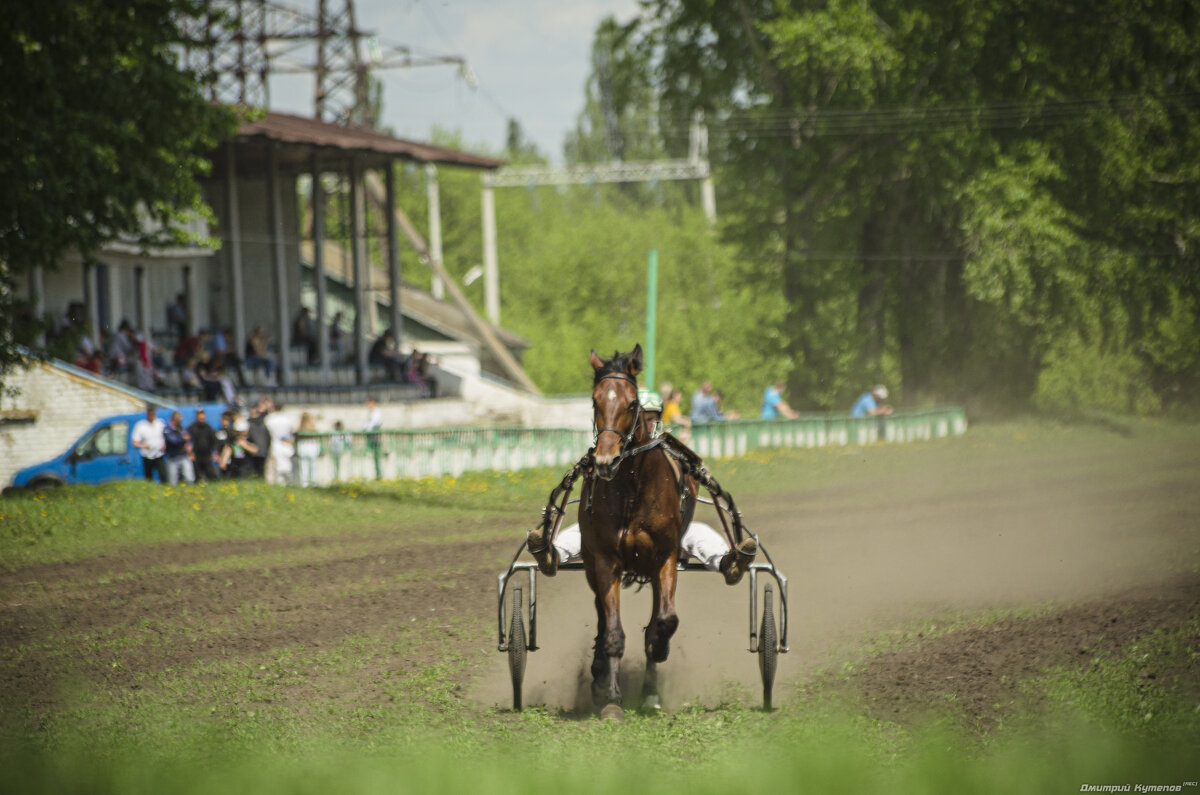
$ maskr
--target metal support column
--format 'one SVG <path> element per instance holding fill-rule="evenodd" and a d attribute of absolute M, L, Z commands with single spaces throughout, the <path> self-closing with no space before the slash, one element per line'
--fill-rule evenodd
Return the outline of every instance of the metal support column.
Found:
<path fill-rule="evenodd" d="M 313 155 L 311 162 L 311 186 L 313 261 L 313 275 L 316 293 L 315 322 L 317 327 L 320 371 L 322 383 L 328 383 L 330 372 L 330 336 L 327 313 L 327 290 L 324 253 L 325 234 L 324 193 L 321 183 L 321 173 L 317 156 Z"/>
<path fill-rule="evenodd" d="M 427 200 L 429 215 L 429 252 L 431 257 L 439 263 L 443 262 L 442 235 L 440 212 L 440 190 L 436 165 L 430 163 L 425 166 Z M 443 283 L 435 273 L 431 282 L 431 294 L 439 300 L 444 298 L 445 290 Z"/>
<path fill-rule="evenodd" d="M 706 218 L 709 223 L 715 223 L 716 219 L 715 194 L 713 182 L 711 175 L 704 177 L 701 183 L 701 203 Z"/>
<path fill-rule="evenodd" d="M 139 332 L 148 345 L 152 345 L 153 340 L 152 333 L 152 326 L 150 318 L 149 295 L 147 280 L 146 266 L 139 265 L 135 267 L 135 293 L 138 313 L 137 326 Z"/>
<path fill-rule="evenodd" d="M 398 234 L 395 216 L 395 189 L 394 166 L 390 161 L 386 166 L 385 189 L 387 251 L 386 255 L 388 278 L 388 288 L 390 303 L 390 323 L 393 333 L 393 341 L 398 351 L 403 350 L 404 339 L 402 324 L 401 289 L 401 276 Z"/>
<path fill-rule="evenodd" d="M 84 261 L 82 265 L 83 296 L 87 318 L 86 323 L 87 332 L 95 349 L 100 349 L 101 345 L 99 311 L 99 300 L 96 274 L 98 269 L 92 262 Z"/>
<path fill-rule="evenodd" d="M 365 244 L 365 194 L 361 163 L 354 157 L 351 161 L 350 176 L 351 204 L 350 208 L 351 224 L 351 248 L 353 275 L 354 315 L 354 347 L 357 383 L 366 384 L 369 379 L 367 334 L 373 332 L 366 324 L 365 290 L 367 286 L 367 268 Z"/>
<path fill-rule="evenodd" d="M 239 358 L 244 355 L 246 340 L 246 324 L 244 287 L 237 180 L 235 162 L 236 147 L 232 141 L 226 144 L 226 204 L 229 256 L 230 260 L 233 304 L 233 340 L 226 339 L 226 346 L 232 346 L 232 350 Z"/>
<path fill-rule="evenodd" d="M 195 319 L 197 315 L 192 266 L 185 264 L 182 268 L 183 292 L 185 299 L 185 335 L 191 335 L 195 333 L 197 326 Z"/>
<path fill-rule="evenodd" d="M 284 243 L 284 235 L 278 167 L 278 146 L 272 142 L 268 147 L 267 185 L 269 218 L 274 278 L 276 293 L 277 332 L 276 336 L 279 348 L 278 379 L 280 385 L 291 384 L 293 380 L 290 352 L 290 316 L 288 296 L 288 283 Z"/>
<path fill-rule="evenodd" d="M 497 326 L 500 322 L 500 303 L 495 211 L 494 202 L 493 179 L 491 173 L 485 172 L 482 178 L 483 187 L 482 198 L 482 205 L 485 312 L 489 320 Z"/>

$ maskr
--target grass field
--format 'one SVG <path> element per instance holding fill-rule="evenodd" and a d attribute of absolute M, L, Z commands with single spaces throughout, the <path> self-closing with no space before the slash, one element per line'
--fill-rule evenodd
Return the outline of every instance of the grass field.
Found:
<path fill-rule="evenodd" d="M 903 527 L 904 499 L 954 507 L 955 516 L 1051 513 L 1044 532 L 1069 524 L 1083 528 L 1064 541 L 1111 563 L 1111 589 L 1094 583 L 1053 601 L 1021 582 L 990 608 L 969 600 L 932 603 L 914 594 L 902 618 L 863 606 L 873 631 L 847 630 L 820 653 L 797 651 L 772 714 L 755 709 L 757 695 L 736 682 L 658 713 L 608 723 L 570 705 L 547 703 L 515 713 L 467 694 L 502 664 L 494 649 L 493 582 L 562 473 L 549 470 L 303 490 L 243 483 L 169 489 L 141 482 L 66 489 L 0 499 L 0 790 L 33 793 L 397 792 L 640 792 L 680 786 L 696 792 L 1080 792 L 1083 785 L 1165 785 L 1187 792 L 1200 776 L 1200 498 L 1200 427 L 1144 423 L 1074 426 L 1033 422 L 975 427 L 963 438 L 900 446 L 781 452 L 715 463 L 714 474 L 790 559 L 786 515 L 805 505 L 801 520 L 840 516 L 848 528 L 882 510 Z M 822 553 L 829 566 L 856 567 L 857 538 Z M 1053 498 L 1100 505 L 1095 514 L 1055 513 Z M 963 555 L 992 554 L 995 541 L 982 535 Z M 1129 528 L 1142 528 L 1145 544 L 1115 547 Z M 1119 524 L 1089 540 L 1086 527 L 1106 517 Z M 825 640 L 803 614 L 791 631 Z M 938 682 L 901 685 L 903 678 L 934 671 Z M 799 536 L 793 542 L 814 554 L 819 539 Z M 1058 489 L 1028 503 L 1036 483 Z M 987 649 L 966 674 L 954 666 Z M 941 577 L 934 559 L 916 579 Z"/>

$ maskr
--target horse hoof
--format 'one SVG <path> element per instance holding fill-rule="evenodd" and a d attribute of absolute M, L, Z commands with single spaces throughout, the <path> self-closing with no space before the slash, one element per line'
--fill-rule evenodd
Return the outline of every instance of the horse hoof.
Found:
<path fill-rule="evenodd" d="M 623 720 L 624 716 L 624 712 L 622 708 L 619 704 L 610 703 L 603 707 L 600 713 L 601 720 Z"/>
<path fill-rule="evenodd" d="M 646 696 L 642 705 L 642 711 L 654 713 L 661 711 L 661 704 L 657 695 L 653 695 L 649 696 Z"/>

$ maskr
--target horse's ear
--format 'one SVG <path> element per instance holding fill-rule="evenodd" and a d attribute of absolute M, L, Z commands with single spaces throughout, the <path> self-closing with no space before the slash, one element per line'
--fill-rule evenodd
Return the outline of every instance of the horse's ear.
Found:
<path fill-rule="evenodd" d="M 629 374 L 635 376 L 642 371 L 643 365 L 643 353 L 639 342 L 630 354 L 628 368 Z"/>
<path fill-rule="evenodd" d="M 599 371 L 603 366 L 603 361 L 599 358 L 593 348 L 590 352 L 590 363 L 594 370 Z"/>

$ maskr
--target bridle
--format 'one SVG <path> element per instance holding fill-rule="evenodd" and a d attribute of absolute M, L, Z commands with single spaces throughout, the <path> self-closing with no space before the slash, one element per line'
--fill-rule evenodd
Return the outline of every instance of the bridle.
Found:
<path fill-rule="evenodd" d="M 636 389 L 637 383 L 635 379 L 623 373 L 610 373 L 600 377 L 596 383 L 609 378 L 614 378 L 627 381 L 635 386 L 635 397 L 629 408 L 635 412 L 633 422 L 628 432 L 623 434 L 619 428 L 611 427 L 602 427 L 595 431 L 595 439 L 598 444 L 599 435 L 605 432 L 615 433 L 622 438 L 620 452 L 605 466 L 606 470 L 614 474 L 619 466 L 624 460 L 633 458 L 647 451 L 664 445 L 664 437 L 658 436 L 637 447 L 633 447 L 634 438 L 642 422 L 643 409 L 640 401 L 636 396 Z M 596 448 L 595 443 L 587 456 L 594 461 L 594 452 Z M 608 479 L 611 475 L 603 477 Z"/>
<path fill-rule="evenodd" d="M 624 433 L 617 427 L 601 427 L 595 431 L 595 440 L 598 444 L 599 437 L 602 433 L 607 432 L 615 433 L 622 438 L 622 449 L 627 448 L 633 441 L 641 420 L 642 408 L 636 394 L 637 382 L 633 377 L 623 373 L 608 373 L 597 378 L 597 385 L 602 381 L 608 379 L 617 379 L 626 381 L 634 385 L 635 396 L 630 406 L 634 411 L 634 420 L 628 432 Z M 618 462 L 625 457 L 623 452 L 618 459 Z M 593 399 L 594 414 L 595 416 L 596 403 Z"/>
<path fill-rule="evenodd" d="M 641 401 L 637 399 L 637 379 L 631 376 L 626 376 L 624 372 L 611 372 L 596 379 L 596 385 L 608 378 L 618 378 L 622 381 L 627 381 L 634 385 L 634 398 L 629 406 L 634 412 L 634 424 L 630 425 L 628 434 L 624 434 L 619 428 L 601 428 L 595 431 L 595 441 L 600 442 L 600 435 L 606 431 L 619 436 L 622 441 L 622 447 L 628 446 L 634 442 L 634 436 L 637 432 L 637 426 L 642 420 L 642 406 Z M 593 418 L 595 415 L 595 399 L 592 400 Z"/>

